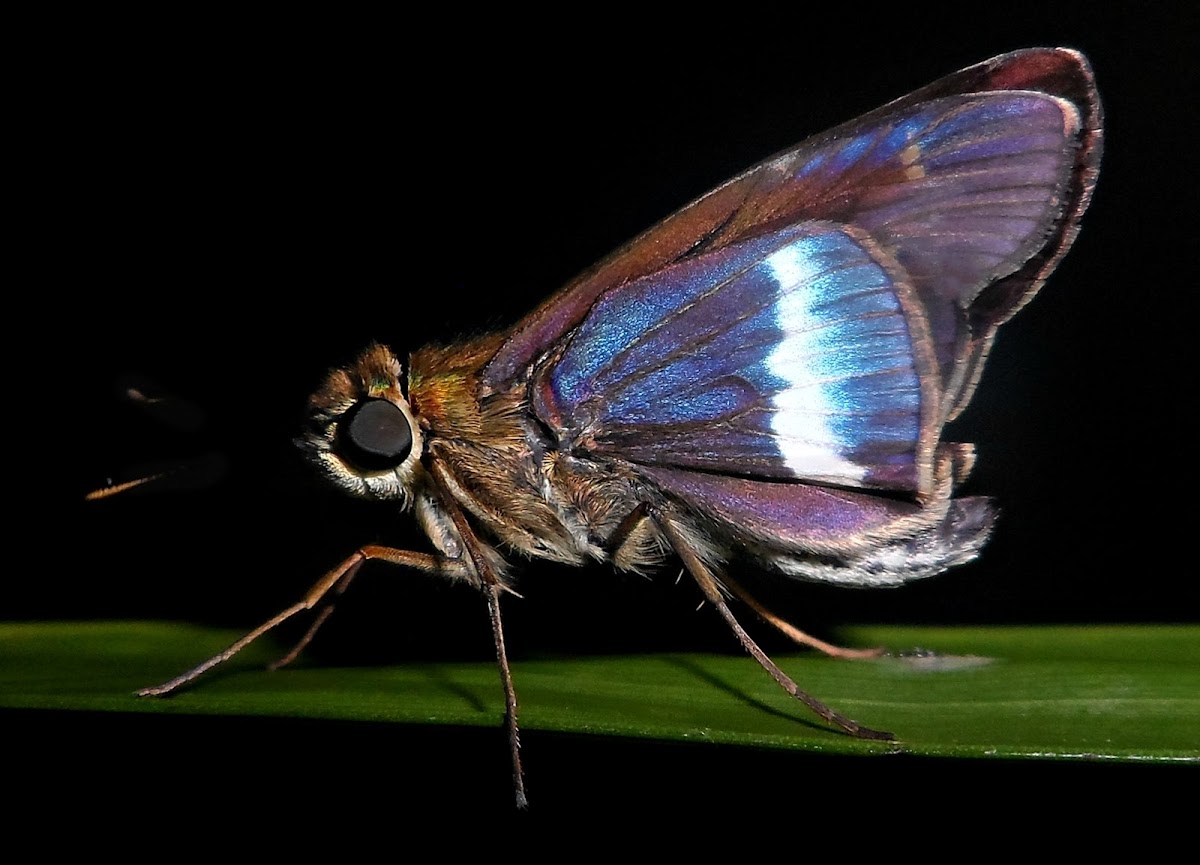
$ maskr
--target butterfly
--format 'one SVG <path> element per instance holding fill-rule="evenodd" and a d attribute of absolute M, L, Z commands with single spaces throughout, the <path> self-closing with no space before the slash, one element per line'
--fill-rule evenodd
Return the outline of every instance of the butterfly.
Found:
<path fill-rule="evenodd" d="M 736 599 L 796 641 L 836 654 L 851 654 L 806 635 L 755 599 L 751 582 L 756 567 L 807 580 L 859 587 L 894 586 L 933 575 L 977 557 L 990 534 L 996 509 L 988 498 L 954 496 L 975 462 L 972 446 L 945 438 L 947 427 L 971 400 L 997 329 L 1031 299 L 1071 245 L 1095 185 L 1102 147 L 1101 107 L 1088 61 L 1075 50 L 1053 48 L 1021 50 L 969 67 L 763 161 L 666 218 L 582 274 L 509 329 L 451 344 L 425 346 L 404 359 L 378 343 L 330 374 L 311 398 L 299 446 L 325 477 L 349 494 L 400 505 L 411 512 L 431 544 L 427 551 L 365 545 L 328 573 L 301 599 L 213 658 L 141 695 L 171 694 L 297 613 L 316 611 L 311 628 L 281 663 L 289 663 L 310 640 L 365 561 L 380 560 L 472 587 L 485 599 L 506 699 L 506 719 L 518 806 L 527 804 L 518 743 L 517 698 L 505 646 L 500 600 L 514 589 L 513 553 L 574 566 L 596 559 L 628 571 L 649 571 L 678 559 L 740 643 L 786 691 L 833 725 L 854 736 L 890 740 L 892 734 L 863 726 L 806 693 L 768 657 L 737 619 L 730 601 Z"/>

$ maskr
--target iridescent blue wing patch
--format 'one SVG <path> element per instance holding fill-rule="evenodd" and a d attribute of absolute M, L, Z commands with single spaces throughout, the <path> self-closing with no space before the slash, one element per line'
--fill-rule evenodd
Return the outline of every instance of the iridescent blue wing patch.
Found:
<path fill-rule="evenodd" d="M 930 450 L 939 413 L 937 371 L 921 306 L 895 261 L 861 231 L 817 221 L 791 227 L 692 258 L 605 294 L 538 380 L 534 409 L 567 448 L 648 465 L 685 467 L 725 473 L 927 493 L 931 487 Z"/>

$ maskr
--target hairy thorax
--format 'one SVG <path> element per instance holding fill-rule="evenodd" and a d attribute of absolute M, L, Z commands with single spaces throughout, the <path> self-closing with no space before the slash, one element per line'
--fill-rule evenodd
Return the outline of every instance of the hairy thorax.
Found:
<path fill-rule="evenodd" d="M 577 458 L 563 451 L 545 428 L 531 418 L 523 385 L 480 398 L 477 379 L 477 359 L 488 356 L 491 340 L 487 338 L 470 347 L 426 347 L 411 357 L 410 401 L 426 438 L 428 454 L 440 466 L 442 476 L 455 500 L 506 547 L 532 557 L 577 564 L 589 558 L 611 562 L 626 570 L 640 570 L 658 563 L 665 554 L 665 542 L 639 503 L 646 497 L 639 493 L 636 480 L 626 470 L 596 461 Z M 439 529 L 436 513 L 421 520 Z"/>

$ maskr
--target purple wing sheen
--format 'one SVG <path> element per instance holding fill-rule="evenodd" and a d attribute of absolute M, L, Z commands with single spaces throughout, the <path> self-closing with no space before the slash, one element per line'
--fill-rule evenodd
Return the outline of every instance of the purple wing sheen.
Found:
<path fill-rule="evenodd" d="M 1034 293 L 1071 242 L 1094 183 L 1101 146 L 1100 109 L 1090 71 L 1081 55 L 1066 49 L 1033 49 L 1002 56 L 955 74 L 766 161 L 683 208 L 574 281 L 520 324 L 484 370 L 483 389 L 498 389 L 522 377 L 534 360 L 581 323 L 604 293 L 677 263 L 809 220 L 831 221 L 858 227 L 900 264 L 926 313 L 931 351 L 936 355 L 943 417 L 951 417 L 967 403 L 994 330 Z"/>
<path fill-rule="evenodd" d="M 894 260 L 860 233 L 825 222 L 791 227 L 691 258 L 607 293 L 538 377 L 534 389 L 534 409 L 567 449 L 650 465 L 686 467 L 726 473 L 930 493 L 932 482 L 930 453 L 939 416 L 937 378 L 921 307 Z"/>
<path fill-rule="evenodd" d="M 856 134 L 829 138 L 799 154 L 784 155 L 772 168 L 790 181 L 778 184 L 755 204 L 758 212 L 790 211 L 793 199 L 805 200 L 831 218 L 863 228 L 895 255 L 924 304 L 940 372 L 948 417 L 968 399 L 977 355 L 999 321 L 993 312 L 982 318 L 978 310 L 994 306 L 994 296 L 975 307 L 986 288 L 1014 275 L 1043 249 L 1062 219 L 1075 161 L 1074 143 L 1081 123 L 1077 109 L 1062 99 L 1029 92 L 1005 92 L 940 98 L 892 113 L 883 123 L 870 124 Z M 1025 294 L 1004 301 L 1006 317 Z"/>
<path fill-rule="evenodd" d="M 735 526 L 754 539 L 770 538 L 777 546 L 830 555 L 852 552 L 854 542 L 868 548 L 886 538 L 911 534 L 913 521 L 930 520 L 930 510 L 912 502 L 900 501 L 868 493 L 792 483 L 776 483 L 683 470 L 647 467 L 642 473 L 661 487 L 669 490 L 692 507 L 724 524 Z"/>
<path fill-rule="evenodd" d="M 973 558 L 987 540 L 995 513 L 987 498 L 950 499 L 949 477 L 941 477 L 934 497 L 923 505 L 850 490 L 833 489 L 804 484 L 770 482 L 673 469 L 643 468 L 643 475 L 684 505 L 738 536 L 746 547 L 786 573 L 806 579 L 857 586 L 893 585 L 930 576 Z"/>

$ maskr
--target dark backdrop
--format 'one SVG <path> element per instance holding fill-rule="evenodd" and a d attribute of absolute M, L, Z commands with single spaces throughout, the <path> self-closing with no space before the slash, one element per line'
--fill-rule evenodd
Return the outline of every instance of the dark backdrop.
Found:
<path fill-rule="evenodd" d="M 1005 51 L 1038 44 L 1077 46 L 1092 58 L 1107 116 L 1106 150 L 1098 188 L 1078 241 L 1040 296 L 1002 331 L 978 394 L 955 437 L 977 442 L 980 460 L 967 491 L 996 496 L 1004 515 L 979 562 L 901 591 L 856 592 L 797 585 L 778 601 L 797 623 L 823 634 L 850 623 L 1194 622 L 1194 566 L 1179 554 L 1188 544 L 1194 332 L 1195 54 L 1182 12 L 1036 5 L 969 9 L 948 17 L 933 10 L 877 22 L 774 13 L 653 32 L 619 16 L 547 39 L 523 36 L 528 22 L 455 20 L 432 26 L 226 21 L 165 25 L 151 38 L 129 38 L 121 21 L 75 22 L 69 34 L 50 41 L 33 70 L 22 172 L 35 189 L 20 233 L 34 266 L 9 281 L 33 305 L 10 310 L 9 461 L 16 471 L 9 524 L 19 562 L 2 605 L 3 619 L 167 618 L 245 628 L 294 599 L 323 571 L 364 541 L 426 548 L 407 517 L 323 490 L 291 444 L 307 394 L 324 372 L 374 338 L 399 350 L 509 324 L 574 274 L 659 218 L 759 159 L 959 68 Z M 596 568 L 531 566 L 521 569 L 524 599 L 507 605 L 513 655 L 735 648 L 725 629 L 670 568 L 653 581 Z M 329 664 L 491 656 L 483 605 L 472 594 L 387 570 L 360 582 L 313 652 Z M 83 493 L 142 464 L 212 453 L 228 460 L 223 481 L 202 491 L 124 497 L 84 505 Z M 206 425 L 178 434 L 115 397 L 119 380 L 143 375 L 204 408 Z M 788 760 L 781 772 L 811 772 L 821 785 L 846 772 Z M 593 763 L 630 758 L 541 737 L 545 747 L 580 748 Z M 504 780 L 499 734 L 480 749 Z M 154 721 L 136 721 L 139 738 L 165 735 Z M 245 743 L 247 732 L 228 721 L 228 739 Z"/>

